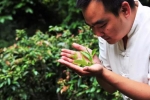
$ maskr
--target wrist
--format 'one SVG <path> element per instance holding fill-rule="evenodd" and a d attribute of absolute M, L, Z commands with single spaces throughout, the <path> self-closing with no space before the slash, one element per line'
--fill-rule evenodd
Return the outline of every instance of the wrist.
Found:
<path fill-rule="evenodd" d="M 103 76 L 103 72 L 105 69 L 105 67 L 101 64 L 100 63 L 101 69 L 99 71 L 95 76 L 97 78 L 102 78 Z"/>

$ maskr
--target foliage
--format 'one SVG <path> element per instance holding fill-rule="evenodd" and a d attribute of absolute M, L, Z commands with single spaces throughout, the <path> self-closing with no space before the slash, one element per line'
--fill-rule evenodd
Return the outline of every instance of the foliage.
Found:
<path fill-rule="evenodd" d="M 0 48 L 3 47 L 7 47 L 14 43 L 15 41 L 15 34 L 16 36 L 15 30 L 18 29 L 26 29 L 28 36 L 30 36 L 34 35 L 35 31 L 38 29 L 44 32 L 48 30 L 49 25 L 53 25 L 53 26 L 57 25 L 61 25 L 61 27 L 65 28 L 70 29 L 73 34 L 77 33 L 77 29 L 78 27 L 83 25 L 84 22 L 82 14 L 80 10 L 76 8 L 76 0 L 60 0 L 62 1 L 56 0 L 18 0 L 14 1 L 10 0 L 1 0 L 0 3 Z M 139 0 L 143 3 L 142 4 L 150 6 L 150 0 Z"/>
<path fill-rule="evenodd" d="M 55 24 L 56 26 L 56 22 L 58 25 L 58 23 L 60 24 L 69 26 L 70 28 L 74 28 L 78 27 L 75 25 L 81 25 L 82 14 L 81 14 L 80 10 L 76 8 L 76 0 L 60 0 L 62 1 L 56 0 L 19 0 L 15 1 L 9 0 L 1 0 L 0 3 L 0 23 L 5 23 L 5 21 L 10 20 L 20 20 L 22 23 L 23 19 L 24 21 L 28 21 L 28 19 L 32 19 L 38 21 L 40 21 L 37 19 L 41 19 L 39 20 L 44 22 L 41 23 L 49 23 L 46 25 Z M 143 3 L 142 4 L 150 6 L 150 0 L 139 0 Z M 36 23 L 35 21 L 33 24 Z"/>
<path fill-rule="evenodd" d="M 1 0 L 0 3 L 0 49 L 0 68 L 0 99 L 3 100 L 58 100 L 62 99 L 69 100 L 121 100 L 120 94 L 121 93 L 117 92 L 111 95 L 104 91 L 98 84 L 94 77 L 80 77 L 75 73 L 61 65 L 57 61 L 60 56 L 60 48 L 66 48 L 73 49 L 70 43 L 77 42 L 86 46 L 92 49 L 98 48 L 97 40 L 95 36 L 89 31 L 87 27 L 79 27 L 78 32 L 67 29 L 77 29 L 78 26 L 82 26 L 83 19 L 80 10 L 75 8 L 75 0 L 60 0 L 62 1 L 54 0 L 19 0 L 15 1 L 9 0 Z M 35 35 L 35 30 L 39 29 L 44 31 L 47 30 L 49 25 L 60 25 L 63 27 L 51 26 L 49 28 L 49 32 L 45 33 L 38 30 Z M 150 0 L 140 0 L 144 4 L 150 6 Z M 17 34 L 15 34 L 15 29 L 22 29 L 23 27 L 27 31 L 21 30 L 17 30 Z M 16 37 L 17 42 L 13 39 Z M 6 47 L 10 45 L 13 46 Z M 78 33 L 78 35 L 74 34 Z"/>
<path fill-rule="evenodd" d="M 81 77 L 72 71 L 61 65 L 57 61 L 60 56 L 60 52 L 61 48 L 66 48 L 73 49 L 70 45 L 74 42 L 76 42 L 92 49 L 98 48 L 98 42 L 97 37 L 93 35 L 87 26 L 79 28 L 78 35 L 71 34 L 70 30 L 60 27 L 56 26 L 50 26 L 49 32 L 45 33 L 41 32 L 42 31 L 37 30 L 36 34 L 30 37 L 28 37 L 25 30 L 16 30 L 17 33 L 16 38 L 17 42 L 11 46 L 6 48 L 6 47 L 0 50 L 0 99 L 3 100 L 62 100 L 60 99 L 69 100 L 106 100 L 110 99 L 119 100 L 120 96 L 116 95 L 111 95 L 104 91 L 98 84 L 94 77 Z"/>
<path fill-rule="evenodd" d="M 58 57 L 56 56 L 58 55 L 52 55 L 56 50 L 55 46 L 51 45 L 51 40 L 55 41 L 54 37 L 52 37 L 48 39 L 48 35 L 46 35 L 42 34 L 39 30 L 34 36 L 29 38 L 25 35 L 25 31 L 22 30 L 20 31 L 17 30 L 18 34 L 17 40 L 18 38 L 20 41 L 8 48 L 4 48 L 1 52 L 0 64 L 1 68 L 0 73 L 0 89 L 1 87 L 0 94 L 0 99 L 3 100 L 28 100 L 30 97 L 30 100 L 36 100 L 40 95 L 40 98 L 44 100 L 44 96 L 45 98 L 47 93 L 55 94 L 55 90 L 53 93 L 53 91 L 57 87 L 52 83 L 56 81 L 54 76 L 56 76 L 55 74 L 57 73 L 53 68 L 47 67 L 51 65 L 52 66 L 57 65 L 56 61 L 51 62 L 51 61 L 54 56 Z M 44 90 L 45 95 L 41 95 Z"/>
<path fill-rule="evenodd" d="M 56 25 L 60 24 L 64 27 L 69 26 L 68 28 L 73 28 L 73 29 L 77 28 L 78 25 L 81 25 L 81 20 L 82 16 L 80 11 L 78 10 L 80 9 L 76 9 L 76 2 L 73 0 L 65 1 L 67 0 L 60 0 L 62 1 L 54 0 L 19 0 L 15 1 L 9 0 L 1 0 L 0 3 L 0 23 L 4 23 L 9 20 L 13 21 L 18 23 L 18 27 L 27 28 L 33 27 L 34 25 L 34 28 L 47 29 L 49 25 Z M 31 25 L 32 22 L 32 27 Z"/>
<path fill-rule="evenodd" d="M 1 7 L 0 5 L 0 14 L 3 14 L 3 16 L 0 16 L 0 23 L 3 23 L 7 20 L 13 20 L 13 15 L 16 15 L 18 11 L 19 10 L 20 10 L 26 13 L 31 13 L 32 15 L 33 11 L 31 7 L 29 7 L 29 4 L 32 5 L 34 4 L 34 2 L 30 0 L 21 0 L 17 1 L 5 0 L 1 0 L 0 3 Z"/>
<path fill-rule="evenodd" d="M 55 26 L 56 25 L 62 25 L 60 26 L 69 29 L 71 29 L 72 33 L 76 33 L 77 29 L 78 26 L 82 26 L 83 25 L 83 21 L 81 12 L 76 7 L 76 1 L 72 0 L 60 0 L 62 1 L 54 0 L 19 0 L 15 1 L 9 0 L 1 0 L 0 3 L 0 47 L 5 47 L 9 46 L 13 43 L 15 42 L 15 34 L 16 36 L 15 30 L 18 29 L 26 29 L 27 35 L 30 36 L 34 35 L 36 30 L 40 30 L 44 32 L 48 30 L 50 24 L 51 25 Z"/>
<path fill-rule="evenodd" d="M 77 58 L 77 53 L 73 54 L 72 57 L 74 61 L 73 63 L 77 65 L 82 67 L 86 66 L 90 66 L 94 64 L 93 62 L 93 58 L 96 53 L 96 49 L 95 49 L 90 52 L 89 53 L 88 49 L 85 51 L 79 51 L 81 54 L 82 58 L 80 59 Z"/>

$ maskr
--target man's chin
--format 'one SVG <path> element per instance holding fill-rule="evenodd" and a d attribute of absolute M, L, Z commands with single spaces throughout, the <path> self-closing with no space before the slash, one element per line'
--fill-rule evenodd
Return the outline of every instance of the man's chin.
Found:
<path fill-rule="evenodd" d="M 110 41 L 112 40 L 109 41 L 108 39 L 107 43 L 110 44 L 114 44 L 118 41 Z"/>

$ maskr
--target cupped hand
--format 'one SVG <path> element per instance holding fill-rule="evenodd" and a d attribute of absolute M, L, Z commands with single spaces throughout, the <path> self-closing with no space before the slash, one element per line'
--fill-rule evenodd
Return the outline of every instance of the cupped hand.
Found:
<path fill-rule="evenodd" d="M 66 49 L 62 49 L 61 55 L 64 60 L 74 63 L 73 62 L 74 58 L 73 60 L 73 55 L 76 54 L 78 59 L 82 59 L 82 54 L 78 51 L 86 51 L 87 53 L 87 49 L 89 53 L 90 52 L 91 54 L 92 50 L 81 45 L 76 43 L 74 43 L 73 42 L 72 47 L 76 49 L 77 51 Z M 99 64 L 101 63 L 99 59 L 95 54 L 93 58 L 93 63 L 95 64 L 98 63 L 96 64 L 100 63 Z M 88 60 L 85 61 L 90 62 Z"/>
<path fill-rule="evenodd" d="M 69 68 L 73 70 L 78 74 L 81 76 L 100 76 L 103 69 L 103 66 L 100 64 L 94 64 L 90 66 L 81 67 L 72 63 L 68 61 L 65 61 L 67 60 L 60 58 L 62 59 L 60 59 L 57 61 L 65 65 Z"/>
<path fill-rule="evenodd" d="M 93 65 L 89 67 L 85 66 L 86 67 L 81 67 L 77 65 L 76 65 L 73 63 L 74 59 L 72 57 L 73 54 L 77 54 L 77 58 L 80 59 L 82 58 L 82 56 L 80 52 L 78 51 L 85 51 L 89 50 L 87 51 L 92 52 L 92 50 L 76 43 L 73 43 L 72 45 L 77 51 L 66 49 L 62 49 L 61 56 L 62 56 L 61 59 L 60 59 L 57 61 L 65 65 L 69 68 L 73 70 L 77 73 L 82 76 L 85 75 L 92 75 L 96 76 L 94 75 L 99 74 L 102 69 L 102 66 L 99 59 L 96 55 L 93 57 L 93 63 L 94 63 Z M 88 63 L 88 60 L 87 61 Z"/>

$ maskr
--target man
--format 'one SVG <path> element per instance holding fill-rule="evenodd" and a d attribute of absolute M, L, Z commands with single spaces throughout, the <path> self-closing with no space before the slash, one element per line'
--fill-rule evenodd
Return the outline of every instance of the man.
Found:
<path fill-rule="evenodd" d="M 67 65 L 71 69 L 75 71 L 80 75 L 90 75 L 96 77 L 99 84 L 107 91 L 112 93 L 118 90 L 123 94 L 124 100 L 134 99 L 135 100 L 150 100 L 150 43 L 150 30 L 149 26 L 150 20 L 150 8 L 143 6 L 139 1 L 127 0 L 77 0 L 77 6 L 81 8 L 86 23 L 91 27 L 93 31 L 99 38 L 100 53 L 99 58 L 96 56 L 94 56 L 94 62 L 95 64 L 89 67 L 85 66 L 84 68 L 73 64 L 73 60 L 70 56 L 76 52 L 79 56 L 80 54 L 79 52 L 65 49 L 63 49 L 61 53 L 62 57 L 58 61 L 61 63 Z M 73 47 L 78 50 L 86 50 L 84 46 L 74 43 Z"/>

